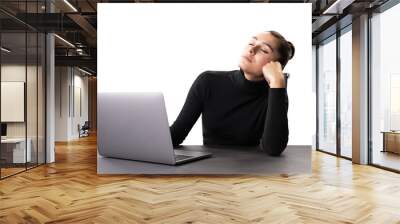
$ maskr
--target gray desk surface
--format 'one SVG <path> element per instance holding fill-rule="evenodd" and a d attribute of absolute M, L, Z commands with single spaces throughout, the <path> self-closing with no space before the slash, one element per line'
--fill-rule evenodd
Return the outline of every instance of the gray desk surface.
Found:
<path fill-rule="evenodd" d="M 98 155 L 97 162 L 97 173 L 100 174 L 253 174 L 257 175 L 272 174 L 303 173 L 311 173 L 311 146 L 288 146 L 282 154 L 278 157 L 268 156 L 265 152 L 260 151 L 258 147 L 207 147 L 205 148 L 213 153 L 212 157 L 175 166 L 129 160 L 109 158 Z M 181 150 L 203 150 L 205 146 L 185 146 Z"/>

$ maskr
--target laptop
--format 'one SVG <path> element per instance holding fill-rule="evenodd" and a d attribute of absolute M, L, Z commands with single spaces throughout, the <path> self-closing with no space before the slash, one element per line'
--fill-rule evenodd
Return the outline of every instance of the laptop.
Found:
<path fill-rule="evenodd" d="M 159 92 L 148 92 L 144 93 L 132 92 L 120 92 L 118 93 L 98 93 L 97 144 L 98 152 L 101 156 L 121 159 L 125 159 L 157 163 L 172 165 L 176 165 L 210 157 L 212 154 L 204 150 L 190 150 L 174 149 L 172 143 L 163 94 Z"/>

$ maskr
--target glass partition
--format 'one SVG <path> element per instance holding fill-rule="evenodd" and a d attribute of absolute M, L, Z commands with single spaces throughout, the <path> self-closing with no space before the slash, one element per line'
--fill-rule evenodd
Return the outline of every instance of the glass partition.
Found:
<path fill-rule="evenodd" d="M 37 72 L 38 72 L 37 79 L 37 104 L 38 102 L 37 109 L 37 127 L 38 131 L 37 136 L 37 146 L 38 148 L 37 153 L 38 153 L 37 157 L 37 161 L 39 165 L 45 163 L 46 156 L 45 145 L 45 105 L 45 101 L 46 97 L 45 96 L 46 92 L 45 90 L 46 86 L 45 81 L 46 81 L 45 77 L 45 69 L 46 61 L 45 63 L 46 58 L 45 45 L 46 43 L 45 34 L 41 33 L 38 33 L 38 57 Z"/>
<path fill-rule="evenodd" d="M 30 151 L 30 159 L 27 164 L 28 168 L 32 167 L 37 165 L 38 150 L 37 137 L 38 128 L 37 121 L 38 123 L 37 115 L 38 117 L 37 109 L 38 101 L 37 103 L 38 93 L 37 83 L 38 77 L 38 65 L 37 67 L 38 59 L 38 50 L 37 45 L 38 37 L 37 32 L 27 32 L 27 53 L 28 51 L 27 59 L 28 57 L 27 66 L 27 82 L 26 80 L 27 88 L 27 96 L 26 100 L 27 108 L 26 106 L 27 116 L 27 150 Z"/>
<path fill-rule="evenodd" d="M 341 156 L 352 158 L 352 34 L 351 25 L 344 29 L 339 39 L 340 43 L 340 103 L 340 150 Z"/>
<path fill-rule="evenodd" d="M 29 25 L 14 18 L 11 14 L 6 14 L 0 11 L 0 45 L 1 49 L 0 60 L 0 79 L 1 83 L 0 88 L 1 95 L 0 102 L 1 133 L 2 133 L 0 148 L 0 177 L 1 179 L 39 165 L 45 163 L 45 69 L 45 61 L 46 57 L 45 46 L 46 42 L 44 33 Z M 9 7 L 16 9 L 17 16 L 23 16 L 25 12 L 32 13 L 44 13 L 44 1 L 6 1 L 8 2 L 0 1 L 0 7 Z"/>
<path fill-rule="evenodd" d="M 318 149 L 324 151 L 336 154 L 336 92 L 336 36 L 334 35 L 319 45 L 317 54 L 318 54 L 318 127 Z"/>
<path fill-rule="evenodd" d="M 1 154 L 2 168 L 1 172 L 2 178 L 22 171 L 26 169 L 26 162 L 30 162 L 32 152 L 27 148 L 26 139 L 26 83 L 27 68 L 26 61 L 27 55 L 26 40 L 26 32 L 4 33 L 1 34 L 1 45 L 2 49 L 1 56 L 1 108 L 1 127 L 2 125 Z"/>
<path fill-rule="evenodd" d="M 371 124 L 370 128 L 372 145 L 371 160 L 372 164 L 400 171 L 400 64 L 398 61 L 398 54 L 400 51 L 400 45 L 399 41 L 400 35 L 397 28 L 400 20 L 400 3 L 379 14 L 374 14 L 371 20 L 371 63 L 371 107 L 370 115 Z"/>

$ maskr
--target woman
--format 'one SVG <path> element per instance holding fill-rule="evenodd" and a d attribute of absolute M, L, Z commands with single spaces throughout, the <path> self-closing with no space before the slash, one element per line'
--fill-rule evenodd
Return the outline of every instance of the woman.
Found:
<path fill-rule="evenodd" d="M 239 70 L 227 71 L 205 71 L 196 78 L 190 89 L 183 107 L 180 113 L 170 129 L 173 146 L 176 147 L 182 143 L 201 114 L 202 114 L 203 140 L 203 145 L 219 145 L 260 146 L 262 150 L 273 156 L 279 156 L 287 146 L 289 132 L 287 115 L 288 107 L 288 99 L 285 85 L 285 80 L 282 70 L 294 54 L 294 46 L 276 31 L 265 31 L 251 38 L 240 57 Z"/>

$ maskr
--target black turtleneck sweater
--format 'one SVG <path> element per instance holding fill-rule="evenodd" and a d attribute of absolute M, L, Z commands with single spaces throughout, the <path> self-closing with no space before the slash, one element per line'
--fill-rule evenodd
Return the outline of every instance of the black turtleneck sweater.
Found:
<path fill-rule="evenodd" d="M 279 156 L 287 145 L 289 132 L 287 115 L 288 107 L 288 100 L 286 88 L 270 88 L 266 80 L 258 81 L 250 81 L 245 78 L 243 71 L 241 69 L 230 71 L 205 71 L 198 76 L 192 85 L 189 91 L 183 107 L 176 120 L 170 128 L 173 146 L 176 147 L 181 144 L 186 137 L 201 114 L 202 114 L 203 145 L 222 145 L 255 146 L 259 145 L 262 150 L 273 156 Z"/>

